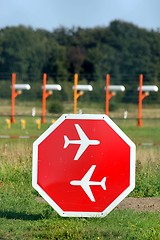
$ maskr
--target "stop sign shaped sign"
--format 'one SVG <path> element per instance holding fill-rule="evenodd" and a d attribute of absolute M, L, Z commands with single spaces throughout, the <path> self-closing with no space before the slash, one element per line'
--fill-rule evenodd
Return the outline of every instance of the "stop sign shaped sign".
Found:
<path fill-rule="evenodd" d="M 39 193 L 61 216 L 92 217 L 102 217 L 106 215 L 122 201 L 135 187 L 135 145 L 121 130 L 108 116 L 104 115 L 80 114 L 64 114 L 39 137 L 33 144 L 33 160 L 32 185 Z"/>

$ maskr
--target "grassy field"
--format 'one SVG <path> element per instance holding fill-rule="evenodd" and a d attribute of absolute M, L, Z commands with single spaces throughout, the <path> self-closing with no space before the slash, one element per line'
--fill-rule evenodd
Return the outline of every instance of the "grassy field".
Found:
<path fill-rule="evenodd" d="M 104 218 L 97 219 L 79 218 L 61 218 L 49 205 L 37 200 L 39 198 L 37 192 L 35 192 L 31 185 L 31 159 L 32 149 L 31 151 L 32 140 L 16 140 L 10 139 L 12 140 L 4 140 L 0 144 L 0 217 L 0 239 L 49 239 L 132 239 L 153 239 L 158 240 L 160 236 L 160 212 L 137 212 L 129 209 L 127 210 L 113 210 L 109 215 Z M 137 197 L 156 196 L 160 196 L 159 181 L 159 173 L 160 169 L 159 158 L 159 149 L 152 149 L 151 159 L 144 163 L 143 159 L 138 160 L 137 171 L 137 183 L 135 189 L 131 195 Z"/>
<path fill-rule="evenodd" d="M 109 215 L 104 218 L 62 218 L 47 204 L 40 200 L 38 193 L 31 187 L 32 145 L 34 139 L 0 139 L 0 240 L 14 240 L 55 239 L 59 240 L 68 239 L 75 240 L 88 239 L 92 240 L 105 239 L 113 240 L 118 239 L 127 240 L 156 240 L 160 239 L 160 212 L 138 211 L 128 209 L 124 210 L 114 209 Z M 160 197 L 160 150 L 159 146 L 160 142 L 160 126 L 153 124 L 144 124 L 144 128 L 139 128 L 133 123 L 117 119 L 116 122 L 121 128 L 137 145 L 136 187 L 135 190 L 129 195 L 133 197 Z M 1 129 L 0 130 L 0 135 L 24 135 L 39 136 L 51 123 L 52 117 L 47 118 L 47 124 L 43 125 L 39 130 L 35 122 L 36 118 L 26 117 L 27 123 L 26 129 L 21 129 L 20 121 L 20 117 L 16 119 L 16 124 L 12 125 L 10 130 L 5 123 L 5 117 L 0 118 Z"/>

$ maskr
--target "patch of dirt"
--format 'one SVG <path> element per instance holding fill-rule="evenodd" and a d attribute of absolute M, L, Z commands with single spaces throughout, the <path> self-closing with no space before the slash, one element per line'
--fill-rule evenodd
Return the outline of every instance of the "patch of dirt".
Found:
<path fill-rule="evenodd" d="M 156 211 L 160 212 L 160 197 L 153 197 L 139 198 L 130 197 L 126 198 L 115 208 L 120 210 L 127 209 L 132 209 L 136 211 L 141 211 L 158 212 Z M 47 203 L 44 199 L 40 197 L 36 197 L 36 201 L 42 203 Z"/>
<path fill-rule="evenodd" d="M 160 211 L 160 198 L 158 197 L 154 197 L 138 198 L 129 197 L 127 198 L 126 198 L 115 208 L 120 209 L 132 209 L 136 211 L 146 211 L 153 212 Z"/>

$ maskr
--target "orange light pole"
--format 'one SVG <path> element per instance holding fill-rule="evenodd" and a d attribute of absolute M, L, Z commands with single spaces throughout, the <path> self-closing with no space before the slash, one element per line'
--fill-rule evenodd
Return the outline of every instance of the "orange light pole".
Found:
<path fill-rule="evenodd" d="M 83 95 L 83 91 L 78 91 L 80 92 L 77 91 L 78 79 L 78 74 L 76 74 L 78 73 L 74 74 L 74 114 L 78 113 L 77 112 L 77 99 L 81 96 Z"/>
<path fill-rule="evenodd" d="M 110 93 L 109 89 L 110 85 L 110 76 L 108 73 L 106 76 L 106 115 L 109 115 L 109 102 L 112 97 L 115 96 L 115 92 Z"/>
<path fill-rule="evenodd" d="M 149 95 L 149 93 L 147 92 L 143 93 L 142 91 L 143 81 L 143 74 L 140 74 L 139 79 L 139 91 L 138 106 L 138 118 L 137 125 L 140 127 L 142 127 L 143 123 L 142 122 L 142 103 L 143 99 Z"/>
<path fill-rule="evenodd" d="M 12 88 L 11 92 L 12 90 L 11 97 L 11 123 L 15 123 L 15 99 L 20 93 L 21 95 L 21 91 L 17 91 L 15 90 L 16 78 L 16 73 L 12 73 L 12 87 L 10 88 Z"/>
<path fill-rule="evenodd" d="M 42 95 L 42 110 L 41 123 L 44 123 L 42 124 L 46 123 L 46 100 L 51 94 L 52 96 L 52 92 L 50 91 L 46 91 L 47 74 L 45 72 L 43 75 L 43 80 Z"/>

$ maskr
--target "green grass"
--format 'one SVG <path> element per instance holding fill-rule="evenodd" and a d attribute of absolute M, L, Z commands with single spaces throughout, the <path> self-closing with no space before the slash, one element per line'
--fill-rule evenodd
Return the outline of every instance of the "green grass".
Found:
<path fill-rule="evenodd" d="M 0 121 L 1 128 L 0 129 L 0 135 L 6 135 L 17 136 L 21 135 L 30 136 L 38 136 L 42 134 L 52 123 L 53 118 L 48 118 L 46 124 L 41 124 L 41 126 L 39 130 L 37 125 L 36 120 L 41 119 L 37 117 L 36 118 L 28 117 L 16 117 L 16 123 L 12 124 L 11 123 L 11 128 L 9 129 L 5 121 L 6 118 L 1 118 Z M 21 124 L 20 120 L 22 119 L 25 119 L 26 121 L 26 128 L 24 129 L 23 130 Z"/>
<path fill-rule="evenodd" d="M 160 213 L 139 212 L 135 212 L 132 210 L 113 210 L 107 217 L 100 219 L 74 218 L 60 218 L 48 204 L 36 201 L 37 193 L 31 188 L 31 173 L 30 168 L 31 164 L 30 157 L 13 161 L 12 167 L 9 163 L 4 162 L 1 166 L 1 180 L 0 197 L 1 201 L 0 220 L 0 239 L 21 239 L 26 240 L 31 239 L 80 239 L 137 239 L 135 240 L 152 239 L 157 240 L 160 236 Z M 21 161 L 21 165 L 17 163 Z"/>
<path fill-rule="evenodd" d="M 82 240 L 86 239 L 95 240 L 102 239 L 107 240 L 105 239 L 113 240 L 117 239 L 128 240 L 132 239 L 139 240 L 158 240 L 160 236 L 158 224 L 158 221 L 154 221 L 159 218 L 157 213 L 136 213 L 132 211 L 128 210 L 124 211 L 120 211 L 116 210 L 107 217 L 102 219 L 80 219 L 76 218 L 72 219 L 62 219 L 53 212 L 49 217 L 44 214 L 39 216 L 32 214 L 28 214 L 27 217 L 24 213 L 20 215 L 18 213 L 15 220 L 13 214 L 8 215 L 4 218 L 3 223 L 0 219 L 0 233 L 1 239 L 8 239 L 25 240 L 32 239 L 30 240 L 39 239 L 55 239 L 59 240 L 64 239 Z"/>
<path fill-rule="evenodd" d="M 135 144 L 139 145 L 137 144 L 145 143 L 160 144 L 160 127 L 156 127 L 153 125 L 154 126 L 145 127 L 145 126 L 140 128 L 135 126 L 131 126 L 127 127 L 123 126 L 121 128 L 132 140 Z"/>
<path fill-rule="evenodd" d="M 136 121 L 134 120 L 128 120 L 126 123 L 126 120 L 119 120 L 113 119 L 113 120 L 136 144 L 143 143 L 147 143 L 160 144 L 160 137 L 159 139 L 160 133 L 160 126 L 156 126 L 154 120 L 148 122 L 151 124 L 148 126 L 141 127 L 141 128 L 136 126 Z M 36 117 L 34 118 L 32 117 L 23 117 L 26 121 L 26 128 L 24 129 L 23 130 L 20 121 L 22 117 L 16 117 L 16 122 L 15 124 L 11 124 L 11 128 L 9 130 L 5 121 L 7 119 L 4 117 L 0 118 L 0 127 L 1 125 L 0 131 L 0 135 L 24 135 L 35 136 L 39 136 L 52 124 L 52 120 L 56 120 L 60 115 L 55 115 L 57 116 L 51 117 L 51 116 L 47 118 L 47 123 L 45 124 L 41 124 L 41 128 L 39 129 L 38 130 L 38 125 L 36 124 L 36 120 L 40 118 Z"/>
<path fill-rule="evenodd" d="M 37 201 L 38 193 L 31 187 L 32 151 L 32 144 L 35 139 L 0 139 L 0 240 L 14 240 L 55 239 L 59 240 L 63 239 L 78 240 L 86 239 L 95 240 L 114 240 L 118 239 L 127 240 L 156 240 L 160 239 L 160 212 L 140 212 L 132 210 L 122 210 L 114 209 L 109 215 L 104 218 L 62 218 L 46 203 Z M 135 190 L 129 195 L 133 197 L 160 197 L 160 150 L 159 146 L 160 142 L 160 128 L 157 120 L 144 120 L 144 126 L 140 128 L 136 126 L 136 119 L 126 120 L 118 118 L 114 120 L 117 124 L 137 145 L 136 185 Z M 47 124 L 42 125 L 38 130 L 35 121 L 38 117 L 34 118 L 30 117 L 23 117 L 27 121 L 26 129 L 21 129 L 20 121 L 21 117 L 16 117 L 16 123 L 12 125 L 9 130 L 5 122 L 5 117 L 0 117 L 0 135 L 19 135 L 40 136 L 50 125 L 53 118 L 57 119 L 58 115 L 47 117 Z M 151 143 L 154 145 L 139 145 L 143 143 Z M 88 109 L 84 107 L 84 112 L 88 113 Z M 67 109 L 71 109 L 70 105 Z"/>
<path fill-rule="evenodd" d="M 133 210 L 122 210 L 114 209 L 109 215 L 104 218 L 62 218 L 46 203 L 37 201 L 38 193 L 31 187 L 32 145 L 33 140 L 29 139 L 18 140 L 10 139 L 0 140 L 0 146 L 0 240 L 14 240 L 55 239 L 59 240 L 68 239 L 75 240 L 88 239 L 93 240 L 102 239 L 117 240 L 115 239 L 130 240 L 156 240 L 160 239 L 160 212 L 137 212 Z M 160 169 L 159 152 L 159 148 L 151 146 L 150 153 L 148 153 L 148 148 L 142 147 L 138 147 L 138 157 L 136 175 L 136 189 L 130 194 L 137 197 L 156 196 L 160 197 L 159 176 Z"/>

